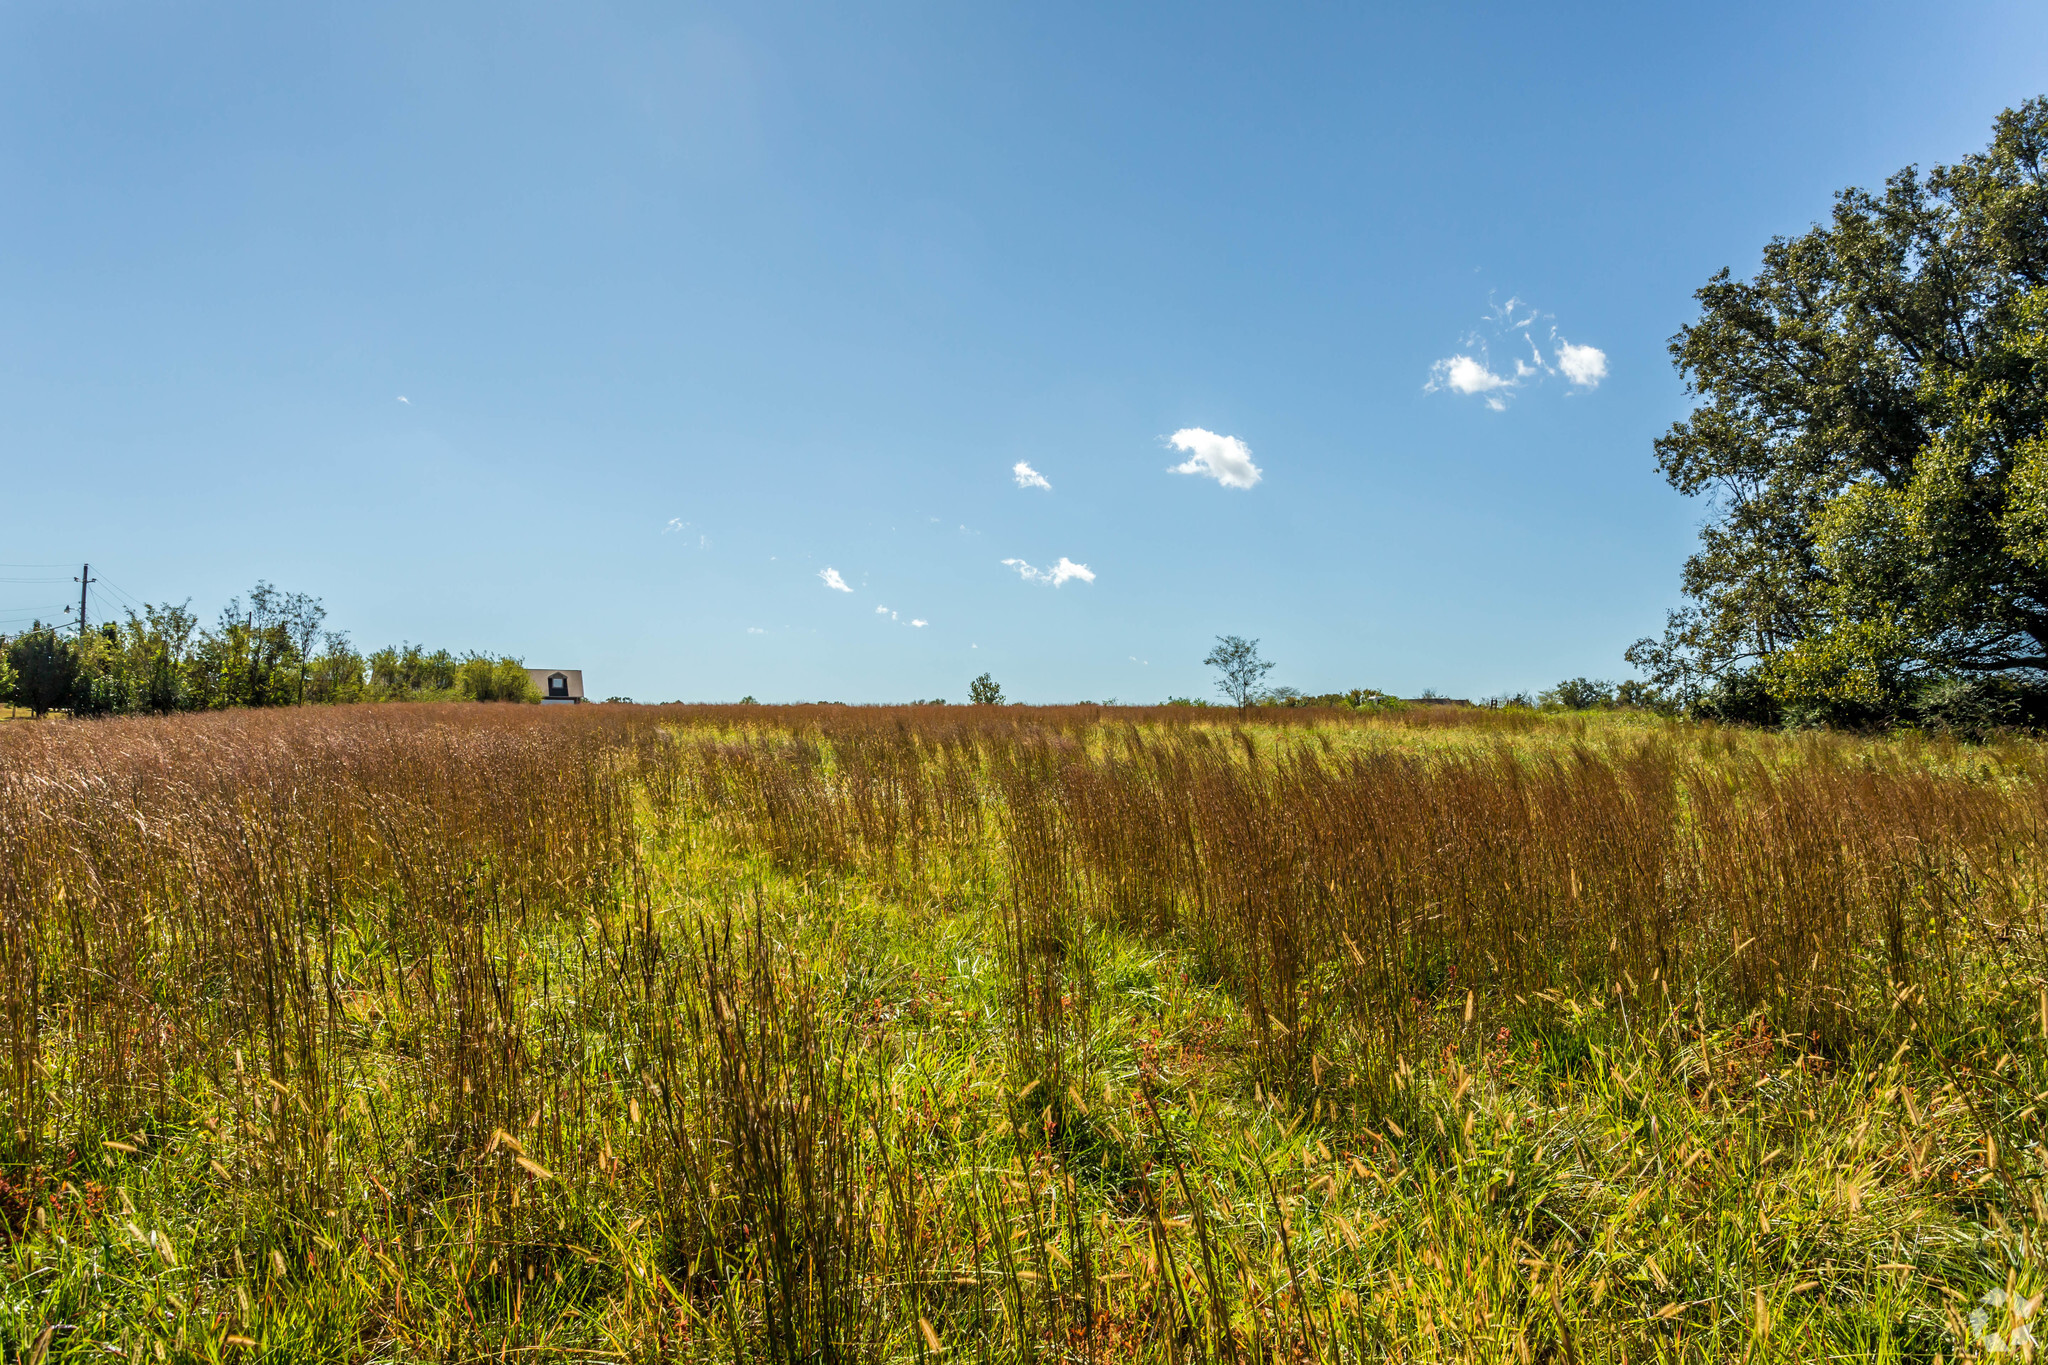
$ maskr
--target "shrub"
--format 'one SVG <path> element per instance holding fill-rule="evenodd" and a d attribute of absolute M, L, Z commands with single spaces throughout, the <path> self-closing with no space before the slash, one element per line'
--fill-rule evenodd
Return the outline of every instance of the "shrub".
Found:
<path fill-rule="evenodd" d="M 465 657 L 457 672 L 457 689 L 462 699 L 471 701 L 536 703 L 541 699 L 520 659 L 505 656 L 494 661 L 487 656 L 473 653 Z"/>
<path fill-rule="evenodd" d="M 2048 711 L 2048 692 L 2038 686 L 2030 687 L 2009 678 L 1988 677 L 1940 676 L 1922 681 L 1914 688 L 1908 706 L 1911 715 L 1924 730 L 1970 740 L 1981 740 L 1998 731 L 2039 725 Z"/>
<path fill-rule="evenodd" d="M 1572 710 L 1603 709 L 1615 705 L 1615 686 L 1610 682 L 1590 679 L 1582 676 L 1565 680 L 1540 694 L 1538 701 L 1540 706 Z"/>

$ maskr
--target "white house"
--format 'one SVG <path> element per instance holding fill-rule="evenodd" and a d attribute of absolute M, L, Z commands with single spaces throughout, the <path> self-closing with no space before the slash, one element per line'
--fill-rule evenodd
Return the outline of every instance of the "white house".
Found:
<path fill-rule="evenodd" d="M 527 671 L 544 704 L 579 704 L 585 700 L 581 671 L 574 669 L 529 669 Z"/>

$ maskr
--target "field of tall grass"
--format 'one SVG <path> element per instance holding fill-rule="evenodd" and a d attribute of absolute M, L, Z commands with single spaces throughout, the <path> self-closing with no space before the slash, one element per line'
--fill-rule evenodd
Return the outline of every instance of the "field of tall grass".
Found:
<path fill-rule="evenodd" d="M 2048 747 L 1759 734 L 1631 719 L 1449 711 L 1367 719 L 1305 710 L 1240 725 L 1229 713 L 1098 709 L 424 706 L 235 713 L 0 728 L 0 1342 L 8 1360 L 168 1360 L 1369 1361 L 1959 1361 L 2034 1354 L 2048 1120 Z"/>

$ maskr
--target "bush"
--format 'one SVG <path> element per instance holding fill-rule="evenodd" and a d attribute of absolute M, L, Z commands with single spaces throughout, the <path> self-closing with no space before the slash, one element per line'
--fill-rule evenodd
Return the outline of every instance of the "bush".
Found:
<path fill-rule="evenodd" d="M 373 652 L 368 659 L 373 694 L 382 699 L 409 699 L 423 695 L 446 694 L 457 691 L 457 675 L 462 662 L 446 649 L 429 653 L 420 645 L 408 643 L 400 647 L 387 647 Z"/>
<path fill-rule="evenodd" d="M 1677 710 L 1673 700 L 1661 689 L 1653 683 L 1638 679 L 1630 679 L 1619 683 L 1615 690 L 1615 705 L 1625 708 L 1647 710 L 1667 715 Z"/>
<path fill-rule="evenodd" d="M 326 651 L 309 661 L 306 673 L 306 701 L 318 703 L 347 703 L 362 701 L 367 694 L 365 681 L 366 661 L 344 641 L 332 638 Z"/>
<path fill-rule="evenodd" d="M 456 686 L 464 701 L 538 703 L 541 697 L 520 659 L 504 657 L 494 661 L 486 656 L 472 653 L 466 656 L 457 671 Z"/>
<path fill-rule="evenodd" d="M 1258 699 L 1260 706 L 1291 708 L 1339 708 L 1359 710 L 1403 710 L 1407 703 L 1376 689 L 1365 688 L 1324 694 L 1307 694 L 1297 688 L 1283 685 L 1270 689 Z M 1207 705 L 1208 703 L 1170 697 L 1167 704 Z"/>
<path fill-rule="evenodd" d="M 1692 706 L 1691 711 L 1696 718 L 1728 723 L 1773 727 L 1782 724 L 1812 724 L 1812 719 L 1804 717 L 1796 720 L 1788 716 L 1771 694 L 1756 671 L 1734 671 L 1716 681 Z"/>
<path fill-rule="evenodd" d="M 1969 740 L 1981 740 L 1998 731 L 2041 725 L 2048 716 L 2048 690 L 2000 677 L 1939 676 L 1921 681 L 1913 690 L 1907 709 L 1923 730 Z"/>
<path fill-rule="evenodd" d="M 1610 708 L 1615 704 L 1615 685 L 1611 682 L 1587 678 L 1582 676 L 1565 680 L 1538 695 L 1538 705 L 1576 711 Z"/>

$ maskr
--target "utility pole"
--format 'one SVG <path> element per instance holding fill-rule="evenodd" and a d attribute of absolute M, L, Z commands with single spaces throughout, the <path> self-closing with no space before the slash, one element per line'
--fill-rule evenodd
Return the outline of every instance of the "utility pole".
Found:
<path fill-rule="evenodd" d="M 78 624 L 79 638 L 83 641 L 87 632 L 87 593 L 89 585 L 93 580 L 90 574 L 90 567 L 87 563 L 82 566 L 82 572 L 78 579 L 81 586 L 81 593 L 78 611 Z"/>

